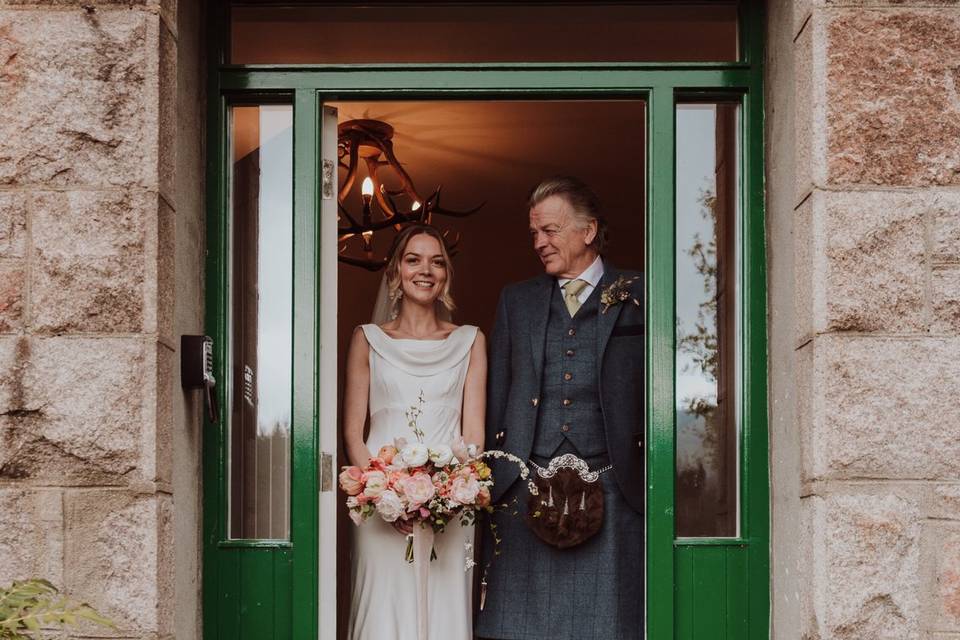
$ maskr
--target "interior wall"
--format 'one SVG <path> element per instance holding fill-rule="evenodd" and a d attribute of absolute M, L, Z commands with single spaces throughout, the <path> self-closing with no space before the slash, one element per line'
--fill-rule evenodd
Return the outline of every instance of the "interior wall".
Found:
<path fill-rule="evenodd" d="M 394 149 L 424 198 L 442 185 L 442 205 L 452 209 L 468 209 L 483 203 L 482 210 L 467 218 L 434 217 L 435 225 L 461 235 L 454 262 L 454 297 L 458 307 L 454 322 L 478 325 L 484 332 L 490 332 L 500 291 L 504 285 L 537 275 L 542 269 L 529 241 L 527 199 L 530 189 L 544 177 L 561 174 L 580 176 L 598 193 L 611 230 L 607 259 L 619 267 L 643 270 L 645 121 L 644 103 L 637 101 L 531 101 L 464 102 L 421 102 L 337 103 L 341 122 L 355 118 L 377 118 L 395 126 Z M 340 264 L 339 331 L 342 370 L 344 350 L 353 327 L 369 321 L 382 272 L 371 273 L 353 266 Z M 388 250 L 393 232 L 377 232 L 373 243 L 380 257 Z M 357 218 L 361 205 L 358 184 L 344 204 Z M 362 255 L 352 244 L 351 255 Z"/>
<path fill-rule="evenodd" d="M 176 31 L 177 49 L 177 73 L 175 219 L 175 271 L 174 336 L 203 333 L 204 232 L 205 226 L 204 195 L 204 149 L 206 109 L 205 92 L 206 74 L 203 3 L 181 2 L 177 9 Z M 178 360 L 173 372 L 173 465 L 175 582 L 174 627 L 176 639 L 189 640 L 201 637 L 200 565 L 202 534 L 201 470 L 202 396 L 199 391 L 180 391 L 180 370 Z"/>

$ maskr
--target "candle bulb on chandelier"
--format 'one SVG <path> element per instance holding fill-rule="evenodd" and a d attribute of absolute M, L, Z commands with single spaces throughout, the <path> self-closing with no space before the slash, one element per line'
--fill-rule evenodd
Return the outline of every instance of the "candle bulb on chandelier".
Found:
<path fill-rule="evenodd" d="M 361 187 L 361 194 L 363 202 L 363 222 L 365 226 L 369 226 L 371 222 L 371 204 L 374 186 L 372 179 L 368 176 L 363 181 Z M 368 230 L 361 233 L 363 249 L 368 256 L 372 255 L 372 244 L 373 230 Z"/>

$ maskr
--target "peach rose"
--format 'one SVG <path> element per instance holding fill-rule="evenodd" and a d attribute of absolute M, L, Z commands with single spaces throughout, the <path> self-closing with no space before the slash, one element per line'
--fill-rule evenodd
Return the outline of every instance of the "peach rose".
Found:
<path fill-rule="evenodd" d="M 478 493 L 476 498 L 476 502 L 477 506 L 482 507 L 488 507 L 491 503 L 491 495 L 489 489 L 486 487 L 481 487 Z"/>
<path fill-rule="evenodd" d="M 381 459 L 386 465 L 392 464 L 394 458 L 398 451 L 398 449 L 392 445 L 383 445 L 379 450 L 377 457 Z"/>
<path fill-rule="evenodd" d="M 359 494 L 363 489 L 363 473 L 361 469 L 355 466 L 344 466 L 339 477 L 339 483 L 343 491 L 348 495 L 353 496 Z"/>

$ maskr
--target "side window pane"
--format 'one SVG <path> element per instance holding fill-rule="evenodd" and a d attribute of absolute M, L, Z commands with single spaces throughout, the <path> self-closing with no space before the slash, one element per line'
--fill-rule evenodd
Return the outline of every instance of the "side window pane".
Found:
<path fill-rule="evenodd" d="M 230 285 L 231 357 L 228 382 L 229 430 L 230 537 L 242 539 L 285 539 L 289 538 L 290 472 L 290 431 L 292 384 L 292 253 L 293 247 L 292 210 L 292 108 L 288 105 L 238 106 L 231 108 L 231 281 Z"/>
<path fill-rule="evenodd" d="M 676 524 L 678 536 L 736 536 L 738 532 L 738 307 L 738 246 L 737 221 L 739 217 L 739 104 L 721 103 L 680 104 L 677 109 L 676 224 L 676 464 Z"/>

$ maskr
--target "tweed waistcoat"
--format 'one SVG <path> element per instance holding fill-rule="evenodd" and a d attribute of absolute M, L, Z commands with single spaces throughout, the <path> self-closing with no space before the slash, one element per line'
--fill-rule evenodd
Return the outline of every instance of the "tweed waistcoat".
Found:
<path fill-rule="evenodd" d="M 606 452 L 606 442 L 601 411 L 597 377 L 596 333 L 599 308 L 599 292 L 596 288 L 571 319 L 560 288 L 555 285 L 551 298 L 549 317 L 546 328 L 543 376 L 537 426 L 532 449 L 534 456 L 551 457 L 561 449 L 570 450 L 569 444 L 582 456 L 592 456 Z"/>

